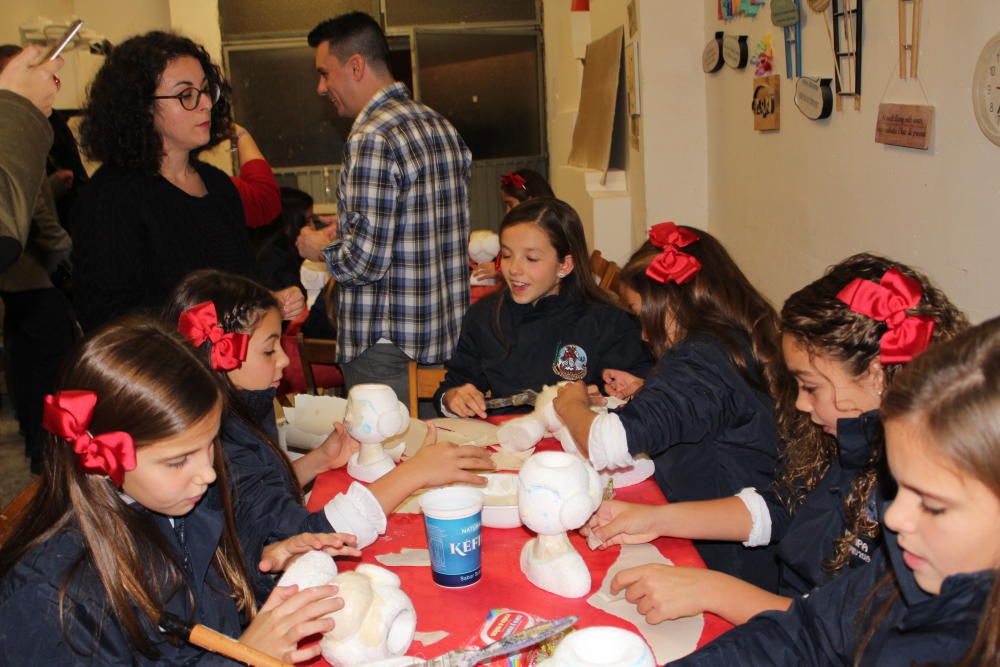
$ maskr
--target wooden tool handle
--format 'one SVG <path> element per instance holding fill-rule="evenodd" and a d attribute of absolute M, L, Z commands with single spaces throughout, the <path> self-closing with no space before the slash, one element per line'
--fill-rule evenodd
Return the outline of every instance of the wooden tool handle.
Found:
<path fill-rule="evenodd" d="M 190 633 L 189 642 L 197 646 L 255 667 L 293 667 L 293 666 L 207 627 L 203 625 L 195 625 Z"/>

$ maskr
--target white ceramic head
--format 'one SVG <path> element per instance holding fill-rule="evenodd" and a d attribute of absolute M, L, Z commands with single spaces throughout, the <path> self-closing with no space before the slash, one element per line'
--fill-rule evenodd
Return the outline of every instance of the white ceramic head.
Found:
<path fill-rule="evenodd" d="M 551 658 L 540 663 L 538 667 L 652 667 L 656 664 L 652 653 L 642 638 L 636 634 L 621 628 L 606 626 L 593 626 L 570 633 L 562 640 Z"/>
<path fill-rule="evenodd" d="M 318 550 L 307 552 L 298 557 L 285 571 L 278 582 L 278 586 L 286 586 L 297 585 L 299 590 L 329 584 L 338 576 L 338 569 L 332 556 Z"/>
<path fill-rule="evenodd" d="M 344 424 L 349 433 L 360 442 L 365 444 L 380 443 L 405 432 L 409 424 L 409 409 L 399 401 L 391 387 L 380 384 L 360 384 L 351 388 L 348 397 Z"/>
<path fill-rule="evenodd" d="M 416 629 L 416 614 L 411 600 L 401 589 L 399 576 L 385 569 L 371 564 L 360 564 L 355 571 L 341 573 L 334 582 L 339 588 L 338 595 L 346 601 L 344 608 L 334 613 L 335 628 L 322 637 L 320 644 L 323 657 L 335 667 L 371 664 L 376 661 L 404 655 L 410 646 Z"/>
<path fill-rule="evenodd" d="M 493 261 L 499 252 L 500 248 L 499 236 L 494 232 L 487 230 L 477 230 L 470 233 L 469 248 L 469 256 L 472 261 L 478 264 Z"/>
<path fill-rule="evenodd" d="M 524 524 L 539 535 L 554 535 L 580 528 L 600 505 L 602 493 L 598 475 L 591 465 L 581 457 L 563 452 L 550 451 L 537 453 L 526 461 L 519 474 L 519 513 Z"/>

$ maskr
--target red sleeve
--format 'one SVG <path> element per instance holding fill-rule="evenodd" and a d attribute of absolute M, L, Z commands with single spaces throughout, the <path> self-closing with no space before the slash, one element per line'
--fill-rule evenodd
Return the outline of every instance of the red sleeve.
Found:
<path fill-rule="evenodd" d="M 281 212 L 280 190 L 269 165 L 264 159 L 255 159 L 247 162 L 241 167 L 239 176 L 231 177 L 239 193 L 243 205 L 245 223 L 247 227 L 255 228 L 270 224 Z"/>

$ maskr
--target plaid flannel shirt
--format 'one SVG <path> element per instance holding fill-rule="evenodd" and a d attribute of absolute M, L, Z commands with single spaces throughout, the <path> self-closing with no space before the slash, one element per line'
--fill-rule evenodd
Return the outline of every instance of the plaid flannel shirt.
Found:
<path fill-rule="evenodd" d="M 462 319 L 469 303 L 469 276 L 467 250 L 470 229 L 468 189 L 472 155 L 453 126 L 442 115 L 410 98 L 406 85 L 396 82 L 379 91 L 358 115 L 346 143 L 338 194 L 338 238 L 323 251 L 339 294 L 338 335 L 338 362 L 350 362 L 383 337 L 390 340 L 412 359 L 425 364 L 442 363 L 450 358 L 457 342 Z"/>

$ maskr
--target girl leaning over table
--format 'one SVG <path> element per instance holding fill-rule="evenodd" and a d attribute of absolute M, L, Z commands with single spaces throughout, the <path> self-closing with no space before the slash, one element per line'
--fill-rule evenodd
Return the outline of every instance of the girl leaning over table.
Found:
<path fill-rule="evenodd" d="M 885 424 L 886 458 L 893 480 L 894 497 L 882 516 L 886 543 L 874 554 L 870 566 L 849 571 L 806 596 L 796 598 L 788 612 L 764 612 L 674 665 L 688 667 L 703 665 L 758 664 L 801 667 L 851 664 L 860 666 L 901 667 L 919 664 L 978 666 L 996 665 L 1000 659 L 1000 587 L 996 581 L 1000 561 L 1000 319 L 995 318 L 932 347 L 899 372 L 886 394 L 880 411 Z"/>
<path fill-rule="evenodd" d="M 435 403 L 445 415 L 486 418 L 485 394 L 502 397 L 568 380 L 582 380 L 595 385 L 606 368 L 622 368 L 642 377 L 652 364 L 633 317 L 614 303 L 595 283 L 589 264 L 584 233 L 577 213 L 565 202 L 551 198 L 534 198 L 515 206 L 505 217 L 500 228 L 501 260 L 504 288 L 474 303 L 466 313 L 456 350 L 446 366 L 447 374 L 436 395 Z"/>
<path fill-rule="evenodd" d="M 655 463 L 655 479 L 670 503 L 728 497 L 746 487 L 767 488 L 772 484 L 779 452 L 779 433 L 794 428 L 800 419 L 794 408 L 794 381 L 782 363 L 777 313 L 745 276 L 722 245 L 708 233 L 667 222 L 651 227 L 648 240 L 632 257 L 622 271 L 625 299 L 641 320 L 644 336 L 659 360 L 644 382 L 621 369 L 605 370 L 604 379 L 610 393 L 631 400 L 628 404 L 599 418 L 591 409 L 582 382 L 562 387 L 553 405 L 580 448 L 598 470 L 629 467 L 638 453 L 646 453 Z M 749 550 L 738 544 L 703 540 L 694 542 L 707 566 L 773 592 L 777 587 L 777 570 L 771 545 Z"/>
<path fill-rule="evenodd" d="M 277 443 L 277 425 L 273 405 L 276 388 L 289 361 L 280 344 L 281 320 L 279 304 L 272 293 L 257 283 L 237 275 L 207 270 L 191 273 L 174 291 L 164 315 L 166 322 L 179 327 L 182 334 L 197 348 L 201 361 L 214 372 L 228 399 L 219 435 L 235 488 L 235 513 L 241 545 L 250 564 L 254 590 L 259 600 L 265 598 L 276 585 L 270 573 L 282 570 L 293 555 L 317 548 L 335 552 L 346 544 L 363 549 L 386 530 L 386 517 L 417 489 L 457 482 L 479 486 L 485 485 L 485 479 L 471 471 L 493 469 L 488 450 L 479 447 L 437 443 L 433 426 L 418 453 L 367 487 L 356 482 L 315 513 L 303 507 L 303 488 L 313 482 L 318 474 L 343 466 L 359 446 L 340 423 L 331 423 L 332 432 L 323 444 L 291 463 Z"/>
<path fill-rule="evenodd" d="M 740 542 L 747 547 L 776 543 L 780 574 L 779 595 L 718 572 L 643 566 L 620 574 L 614 585 L 638 603 L 651 623 L 710 610 L 738 625 L 763 610 L 786 610 L 796 596 L 804 595 L 841 574 L 868 565 L 880 547 L 877 470 L 882 461 L 883 438 L 878 409 L 883 393 L 891 387 L 896 373 L 933 342 L 948 340 L 968 325 L 964 316 L 925 276 L 900 263 L 868 254 L 857 254 L 831 267 L 825 275 L 790 296 L 781 312 L 783 359 L 799 385 L 796 406 L 809 419 L 787 435 L 776 487 L 745 488 L 729 498 L 657 507 L 613 502 L 603 505 L 588 528 L 607 544 L 643 541 L 645 534 Z"/>

